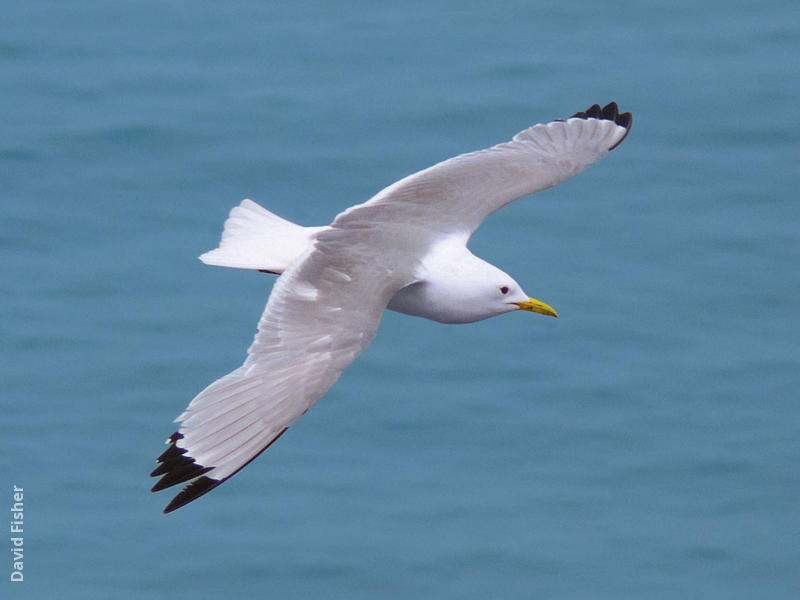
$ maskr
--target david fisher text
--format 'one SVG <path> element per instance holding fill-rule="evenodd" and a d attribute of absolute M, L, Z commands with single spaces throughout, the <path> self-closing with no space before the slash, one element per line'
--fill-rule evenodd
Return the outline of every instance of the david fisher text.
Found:
<path fill-rule="evenodd" d="M 13 556 L 12 564 L 13 568 L 9 579 L 13 582 L 22 582 L 24 578 L 23 575 L 23 502 L 23 488 L 13 485 L 13 499 L 14 503 L 10 509 L 11 513 L 10 530 L 11 551 Z"/>

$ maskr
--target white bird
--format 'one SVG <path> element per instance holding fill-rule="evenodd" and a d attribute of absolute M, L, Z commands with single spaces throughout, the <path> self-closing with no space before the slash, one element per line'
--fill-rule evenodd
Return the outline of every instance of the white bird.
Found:
<path fill-rule="evenodd" d="M 345 210 L 327 227 L 302 227 L 278 217 L 248 199 L 230 211 L 219 247 L 199 257 L 206 264 L 266 271 L 279 274 L 243 365 L 201 391 L 176 420 L 180 427 L 167 441 L 169 448 L 157 459 L 158 465 L 150 476 L 162 476 L 151 491 L 189 482 L 164 509 L 165 514 L 183 506 L 226 481 L 264 451 L 325 394 L 348 365 L 364 351 L 376 333 L 385 308 L 445 323 L 470 323 L 521 309 L 557 317 L 555 309 L 526 295 L 516 281 L 501 270 L 473 255 L 466 246 L 473 231 L 490 215 L 512 201 L 553 186 L 593 164 L 622 142 L 632 125 L 631 113 L 620 114 L 614 101 L 603 108 L 596 104 L 568 119 L 533 126 L 515 135 L 512 141 L 450 159 L 398 181 L 364 203 Z"/>

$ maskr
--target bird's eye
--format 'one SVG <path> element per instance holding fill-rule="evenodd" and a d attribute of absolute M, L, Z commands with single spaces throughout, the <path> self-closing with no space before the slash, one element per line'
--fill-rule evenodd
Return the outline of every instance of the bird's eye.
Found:
<path fill-rule="evenodd" d="M 504 295 L 508 293 L 509 289 L 507 286 L 503 286 L 501 287 L 500 288 L 500 293 Z"/>

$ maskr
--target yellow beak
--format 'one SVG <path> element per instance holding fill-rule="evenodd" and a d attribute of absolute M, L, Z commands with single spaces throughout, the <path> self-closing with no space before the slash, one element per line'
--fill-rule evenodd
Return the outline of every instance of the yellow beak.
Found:
<path fill-rule="evenodd" d="M 558 317 L 557 312 L 550 305 L 530 297 L 527 301 L 519 302 L 515 303 L 520 309 L 545 315 L 554 317 Z"/>

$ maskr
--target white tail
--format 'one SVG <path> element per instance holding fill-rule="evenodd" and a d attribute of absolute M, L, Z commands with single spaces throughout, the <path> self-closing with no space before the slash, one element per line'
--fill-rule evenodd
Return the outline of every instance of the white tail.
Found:
<path fill-rule="evenodd" d="M 311 235 L 324 228 L 320 227 L 304 227 L 277 216 L 249 199 L 245 199 L 237 206 L 232 209 L 225 223 L 219 247 L 200 256 L 202 262 L 209 265 L 262 270 L 281 273 L 300 255 L 305 251 L 311 242 Z"/>

